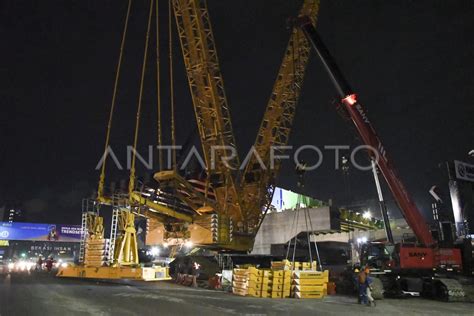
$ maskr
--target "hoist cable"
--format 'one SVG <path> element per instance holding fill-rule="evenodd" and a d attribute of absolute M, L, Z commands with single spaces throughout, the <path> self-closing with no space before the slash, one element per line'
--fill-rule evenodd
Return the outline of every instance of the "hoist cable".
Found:
<path fill-rule="evenodd" d="M 309 212 L 308 214 L 309 220 L 310 225 L 311 233 L 315 238 L 314 237 L 314 242 L 316 254 L 317 260 L 317 264 L 319 264 L 322 272 L 323 270 L 323 266 L 321 261 L 318 247 L 316 239 L 316 236 L 314 235 L 314 231 L 310 215 L 309 216 Z"/>
<path fill-rule="evenodd" d="M 296 76 L 299 69 L 297 69 L 297 61 L 300 61 L 301 56 L 300 47 L 300 42 L 299 31 L 295 30 L 293 43 L 292 48 L 292 54 L 293 82 L 293 92 L 294 102 L 297 103 L 297 87 Z M 311 225 L 311 220 L 308 208 L 306 204 L 303 210 L 305 219 L 305 223 L 309 255 L 310 263 L 312 267 L 313 258 L 311 247 L 311 237 L 312 231 L 310 231 L 308 223 Z M 298 209 L 301 209 L 301 203 L 306 202 L 303 194 L 304 192 L 304 174 L 301 180 L 300 188 L 301 192 L 298 195 L 297 201 L 298 205 Z M 295 47 L 296 45 L 298 45 L 296 50 Z"/>
<path fill-rule="evenodd" d="M 295 232 L 293 249 L 292 260 L 292 270 L 295 270 L 295 258 L 297 243 L 298 232 L 297 229 L 299 221 L 300 206 L 297 203 L 296 210 L 296 219 Z"/>
<path fill-rule="evenodd" d="M 307 207 L 307 205 L 306 204 L 304 210 L 305 219 L 305 223 L 307 238 L 308 247 L 309 253 L 310 262 L 312 265 L 313 260 L 311 246 L 311 237 L 310 239 L 311 233 L 309 229 L 308 220 L 310 220 L 309 210 Z M 303 200 L 303 196 L 301 195 L 300 195 L 302 200 Z"/>
<path fill-rule="evenodd" d="M 108 155 L 108 150 L 110 139 L 111 130 L 113 118 L 113 114 L 115 109 L 116 99 L 122 61 L 123 53 L 128 26 L 128 23 L 130 15 L 132 0 L 129 0 L 122 34 L 122 38 L 120 47 L 119 56 L 117 64 L 111 105 L 108 122 L 105 142 L 104 151 L 98 190 L 98 197 L 99 199 L 103 197 L 105 178 L 106 163 Z"/>
<path fill-rule="evenodd" d="M 289 257 L 289 253 L 290 251 L 292 238 L 290 238 L 288 241 L 286 257 L 287 261 Z M 293 217 L 293 221 L 291 226 L 290 229 L 290 235 L 291 233 L 291 229 L 292 231 L 295 226 L 296 220 L 296 212 Z M 289 236 L 291 237 L 291 235 Z M 296 229 L 295 230 L 296 232 Z"/>
<path fill-rule="evenodd" d="M 156 17 L 156 67 L 157 75 L 156 73 L 157 80 L 156 78 L 157 86 L 157 138 L 158 144 L 159 166 L 159 170 L 162 170 L 163 162 L 163 154 L 161 149 L 162 143 L 162 137 L 161 114 L 161 90 L 160 73 L 161 75 L 160 68 L 160 56 L 159 33 L 159 17 L 158 13 L 159 9 L 159 2 L 160 1 L 156 0 L 156 13 L 155 11 Z"/>
<path fill-rule="evenodd" d="M 292 42 L 292 67 L 293 75 L 292 73 L 293 96 L 294 100 L 292 101 L 296 102 L 296 83 L 295 76 L 296 72 L 295 67 L 295 41 L 297 41 L 297 30 L 295 30 L 295 36 Z M 300 207 L 299 198 L 297 198 L 296 213 L 297 211 L 296 218 L 296 225 L 295 229 L 294 246 L 293 250 L 292 263 L 293 269 L 295 269 L 295 257 L 297 242 L 297 229 L 299 217 Z"/>
<path fill-rule="evenodd" d="M 136 117 L 136 121 L 134 138 L 132 155 L 132 159 L 130 171 L 129 188 L 129 194 L 133 193 L 135 182 L 135 170 L 136 154 L 136 150 L 138 139 L 138 135 L 140 123 L 140 117 L 143 95 L 144 77 L 145 77 L 147 58 L 148 48 L 150 29 L 152 16 L 154 5 L 154 0 L 151 0 L 148 20 L 146 37 L 145 42 L 144 56 L 142 66 L 138 101 Z"/>
<path fill-rule="evenodd" d="M 171 132 L 172 154 L 172 168 L 176 171 L 176 152 L 175 148 L 176 144 L 175 133 L 175 120 L 174 97 L 174 89 L 173 66 L 173 58 L 172 25 L 172 19 L 173 15 L 172 10 L 172 0 L 169 0 L 169 23 L 168 27 L 169 31 L 169 64 L 170 96 L 171 118 Z"/>

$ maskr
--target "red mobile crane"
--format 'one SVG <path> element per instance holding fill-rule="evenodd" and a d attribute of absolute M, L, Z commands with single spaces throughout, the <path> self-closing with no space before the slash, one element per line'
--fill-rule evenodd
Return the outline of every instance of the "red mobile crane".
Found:
<path fill-rule="evenodd" d="M 296 20 L 297 25 L 301 28 L 306 37 L 311 44 L 322 63 L 337 91 L 343 108 L 348 114 L 354 124 L 361 139 L 366 146 L 371 160 L 375 161 L 383 176 L 407 223 L 412 229 L 417 239 L 417 243 L 400 243 L 393 245 L 393 240 L 388 241 L 391 247 L 383 244 L 368 244 L 362 252 L 361 263 L 371 263 L 368 256 L 374 256 L 374 253 L 378 253 L 378 270 L 386 271 L 397 280 L 405 280 L 404 286 L 406 291 L 412 291 L 410 283 L 418 293 L 428 288 L 433 290 L 433 294 L 448 299 L 465 295 L 458 281 L 451 279 L 434 278 L 434 272 L 443 269 L 458 271 L 462 270 L 461 250 L 453 247 L 441 248 L 432 235 L 428 225 L 407 191 L 388 156 L 384 147 L 361 104 L 357 101 L 357 96 L 348 84 L 310 20 L 303 16 Z M 419 276 L 428 276 L 423 281 Z M 431 280 L 433 284 L 427 284 L 427 280 Z M 416 278 L 421 282 L 412 282 Z M 399 290 L 401 282 L 397 282 Z"/>

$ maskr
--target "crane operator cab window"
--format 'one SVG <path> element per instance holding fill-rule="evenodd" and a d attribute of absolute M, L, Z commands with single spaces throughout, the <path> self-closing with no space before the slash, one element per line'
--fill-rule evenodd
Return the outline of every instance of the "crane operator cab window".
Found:
<path fill-rule="evenodd" d="M 362 264 L 368 265 L 373 269 L 378 269 L 383 270 L 388 264 L 392 259 L 392 254 L 394 249 L 393 245 L 386 245 L 382 243 L 371 243 L 363 245 L 361 253 L 361 260 Z"/>

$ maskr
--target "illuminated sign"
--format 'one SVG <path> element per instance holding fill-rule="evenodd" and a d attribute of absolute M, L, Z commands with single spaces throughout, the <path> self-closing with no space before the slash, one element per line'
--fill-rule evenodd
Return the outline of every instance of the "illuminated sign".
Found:
<path fill-rule="evenodd" d="M 81 226 L 77 225 L 68 225 L 46 224 L 37 223 L 5 222 L 0 222 L 0 239 L 8 241 L 9 240 L 20 240 L 43 241 L 66 241 L 79 242 L 81 238 Z"/>
<path fill-rule="evenodd" d="M 465 163 L 460 161 L 454 161 L 455 171 L 457 180 L 458 179 L 473 182 L 474 182 L 474 165 Z"/>

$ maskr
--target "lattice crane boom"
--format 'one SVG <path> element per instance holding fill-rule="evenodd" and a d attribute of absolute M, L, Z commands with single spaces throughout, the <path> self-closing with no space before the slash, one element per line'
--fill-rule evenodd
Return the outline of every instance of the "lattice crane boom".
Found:
<path fill-rule="evenodd" d="M 254 144 L 255 150 L 257 154 L 252 156 L 247 165 L 241 178 L 242 200 L 246 210 L 248 218 L 255 222 L 262 220 L 262 207 L 268 206 L 271 202 L 275 181 L 280 169 L 280 162 L 277 158 L 271 162 L 272 158 L 281 155 L 284 151 L 282 147 L 288 144 L 289 136 L 292 129 L 295 112 L 303 83 L 305 70 L 308 63 L 311 46 L 300 28 L 294 27 L 288 44 L 269 100 Z M 305 0 L 299 14 L 310 18 L 315 26 L 319 8 L 319 0 Z M 262 169 L 261 161 L 267 167 Z M 257 156 L 262 160 L 257 160 Z"/>
<path fill-rule="evenodd" d="M 229 150 L 237 151 L 232 126 L 229 108 L 226 97 L 216 49 L 207 7 L 206 0 L 173 0 L 172 2 L 185 65 L 204 156 L 207 168 L 208 177 L 215 192 L 218 205 L 223 209 L 227 209 L 230 214 L 237 219 L 242 220 L 242 212 L 240 208 L 239 195 L 235 184 L 233 175 L 240 165 L 238 154 L 229 159 Z"/>

